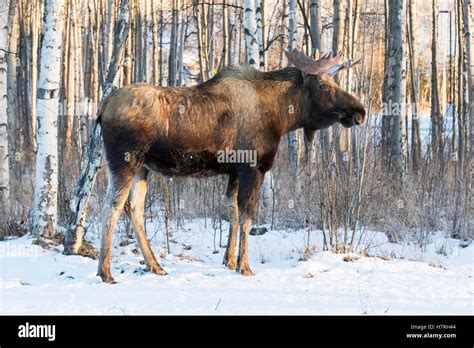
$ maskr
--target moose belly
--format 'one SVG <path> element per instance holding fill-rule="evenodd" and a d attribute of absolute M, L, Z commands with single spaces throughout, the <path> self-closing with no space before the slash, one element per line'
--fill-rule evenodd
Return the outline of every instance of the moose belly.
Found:
<path fill-rule="evenodd" d="M 150 151 L 145 157 L 145 164 L 148 168 L 168 176 L 212 176 L 225 173 L 225 167 L 217 161 L 217 155 L 208 151 L 194 151 L 172 150 L 160 151 Z"/>

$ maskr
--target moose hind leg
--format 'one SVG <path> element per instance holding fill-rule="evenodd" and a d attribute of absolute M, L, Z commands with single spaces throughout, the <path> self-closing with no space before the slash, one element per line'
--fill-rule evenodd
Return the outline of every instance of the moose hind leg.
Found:
<path fill-rule="evenodd" d="M 158 275 L 166 275 L 165 271 L 159 264 L 151 248 L 147 238 L 144 223 L 144 214 L 145 200 L 147 188 L 147 179 L 149 170 L 143 166 L 136 175 L 131 189 L 129 195 L 129 199 L 127 203 L 128 214 L 129 218 L 133 225 L 136 236 L 145 261 L 147 271 L 150 271 Z"/>
<path fill-rule="evenodd" d="M 235 270 L 237 265 L 235 250 L 239 225 L 239 215 L 237 195 L 238 194 L 237 187 L 238 183 L 236 178 L 229 178 L 229 186 L 227 192 L 227 196 L 229 200 L 228 218 L 229 220 L 229 232 L 227 245 L 224 257 L 223 264 L 227 266 L 231 270 Z"/>
<path fill-rule="evenodd" d="M 99 258 L 98 274 L 105 283 L 113 283 L 115 282 L 110 270 L 111 245 L 112 241 L 114 228 L 122 210 L 133 180 L 133 175 L 114 175 L 109 170 L 108 177 L 108 182 L 105 206 L 102 215 L 102 231 Z"/>
<path fill-rule="evenodd" d="M 240 229 L 239 252 L 237 263 L 237 271 L 246 276 L 250 276 L 254 273 L 250 269 L 248 257 L 248 240 L 249 234 L 252 224 L 252 220 L 255 208 L 258 198 L 259 189 L 263 181 L 263 174 L 259 171 L 250 171 L 242 176 L 240 180 L 238 195 L 238 201 L 240 216 L 239 220 L 240 224 Z"/>

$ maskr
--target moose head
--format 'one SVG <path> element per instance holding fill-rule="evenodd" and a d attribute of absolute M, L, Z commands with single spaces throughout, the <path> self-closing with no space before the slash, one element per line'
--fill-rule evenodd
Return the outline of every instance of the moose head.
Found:
<path fill-rule="evenodd" d="M 333 124 L 338 123 L 347 128 L 357 125 L 361 125 L 364 121 L 365 117 L 365 110 L 361 103 L 355 98 L 346 92 L 333 81 L 332 77 L 340 71 L 351 68 L 360 62 L 360 60 L 354 62 L 350 61 L 339 63 L 342 57 L 341 52 L 335 55 L 327 54 L 316 60 L 311 59 L 301 52 L 293 49 L 291 52 L 285 51 L 288 59 L 297 69 L 301 71 L 304 79 L 303 85 L 309 97 L 309 118 L 306 122 L 304 129 L 307 136 L 312 137 L 315 130 L 327 128 Z"/>

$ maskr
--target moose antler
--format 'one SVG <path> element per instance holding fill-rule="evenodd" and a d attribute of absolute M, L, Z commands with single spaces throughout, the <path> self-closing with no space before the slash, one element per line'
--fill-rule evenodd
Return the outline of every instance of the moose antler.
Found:
<path fill-rule="evenodd" d="M 338 52 L 334 57 L 330 52 L 322 56 L 318 60 L 314 60 L 307 56 L 303 53 L 295 49 L 290 52 L 285 50 L 285 53 L 289 61 L 297 68 L 303 72 L 310 75 L 316 75 L 326 73 L 333 75 L 339 71 L 350 68 L 359 63 L 360 59 L 355 62 L 348 60 L 340 64 L 339 63 L 343 55 L 342 52 Z"/>
<path fill-rule="evenodd" d="M 361 58 L 360 58 L 356 61 L 347 60 L 340 64 L 337 64 L 329 68 L 326 72 L 327 73 L 331 75 L 335 75 L 338 72 L 344 70 L 349 69 L 358 64 L 361 62 Z"/>
<path fill-rule="evenodd" d="M 316 61 L 307 56 L 303 53 L 295 49 L 294 48 L 291 52 L 285 51 L 285 53 L 289 61 L 297 68 L 306 74 L 315 75 L 321 74 L 327 71 L 331 67 L 338 63 L 342 56 L 341 52 L 335 55 L 336 56 L 331 56 L 331 54 L 326 54 L 317 60 Z"/>

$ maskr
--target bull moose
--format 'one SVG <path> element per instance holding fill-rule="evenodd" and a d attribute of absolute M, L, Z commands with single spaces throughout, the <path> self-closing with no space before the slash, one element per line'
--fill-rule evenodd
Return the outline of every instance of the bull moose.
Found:
<path fill-rule="evenodd" d="M 159 275 L 166 275 L 165 271 L 159 264 L 147 240 L 144 225 L 144 206 L 149 170 L 157 171 L 166 176 L 190 176 L 205 177 L 217 175 L 228 175 L 229 218 L 230 222 L 228 241 L 223 263 L 229 268 L 247 276 L 252 274 L 248 259 L 248 237 L 260 187 L 266 172 L 271 169 L 281 137 L 289 132 L 303 127 L 306 138 L 311 138 L 316 130 L 326 128 L 337 122 L 347 127 L 363 124 L 366 111 L 359 101 L 339 87 L 330 77 L 338 71 L 352 67 L 355 63 L 348 61 L 341 63 L 342 54 L 326 54 L 316 61 L 297 51 L 285 52 L 293 66 L 270 72 L 262 72 L 247 66 L 226 68 L 204 83 L 190 87 L 161 87 L 145 84 L 130 84 L 113 92 L 107 99 L 100 111 L 97 121 L 101 124 L 103 140 L 108 164 L 108 182 L 106 200 L 102 221 L 102 230 L 98 274 L 104 282 L 114 282 L 110 269 L 110 256 L 113 231 L 121 212 L 124 208 L 133 225 L 146 265 L 147 270 Z M 252 150 L 258 155 L 256 165 L 251 166 L 247 163 L 222 163 L 216 156 L 221 149 Z M 240 229 L 239 254 L 236 258 L 235 250 L 239 225 Z"/>

